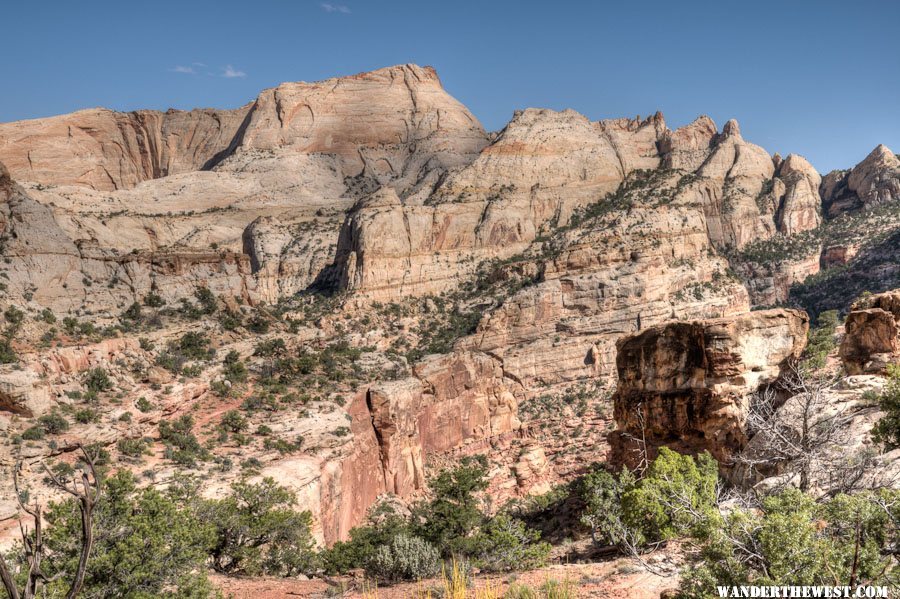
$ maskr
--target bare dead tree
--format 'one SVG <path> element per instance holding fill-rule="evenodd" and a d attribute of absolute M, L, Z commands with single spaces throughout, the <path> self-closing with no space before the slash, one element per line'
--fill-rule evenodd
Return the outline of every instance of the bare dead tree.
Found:
<path fill-rule="evenodd" d="M 634 408 L 635 415 L 638 421 L 639 429 L 639 434 L 635 435 L 624 431 L 622 433 L 622 437 L 632 442 L 637 446 L 631 450 L 639 455 L 638 464 L 634 471 L 638 477 L 642 477 L 649 467 L 649 455 L 646 437 L 646 427 L 643 406 L 643 402 L 639 402 Z"/>
<path fill-rule="evenodd" d="M 873 463 L 874 454 L 863 451 L 851 456 L 838 448 L 851 418 L 844 406 L 837 406 L 829 401 L 826 391 L 830 383 L 827 379 L 811 377 L 804 372 L 800 365 L 793 364 L 777 388 L 770 386 L 758 393 L 751 404 L 746 424 L 748 432 L 759 440 L 735 458 L 735 463 L 743 465 L 753 471 L 762 473 L 783 466 L 793 469 L 799 476 L 798 488 L 808 492 L 815 472 L 829 476 L 830 482 L 838 490 L 849 491 L 855 488 Z M 785 395 L 789 397 L 783 404 L 778 400 Z"/>
<path fill-rule="evenodd" d="M 20 592 L 14 578 L 4 557 L 0 554 L 0 581 L 11 599 L 32 599 L 44 586 L 69 574 L 61 571 L 51 577 L 46 576 L 41 564 L 46 556 L 43 535 L 42 506 L 36 501 L 32 506 L 28 506 L 19 484 L 19 476 L 22 464 L 20 460 L 14 468 L 13 477 L 15 492 L 20 511 L 17 515 L 22 542 L 24 561 L 28 568 L 23 590 Z M 68 484 L 55 475 L 43 462 L 40 463 L 54 487 L 74 497 L 80 510 L 82 535 L 80 558 L 75 572 L 71 573 L 71 580 L 65 599 L 74 599 L 80 592 L 83 586 L 89 557 L 93 544 L 93 512 L 100 495 L 100 479 L 96 470 L 94 460 L 84 448 L 80 447 L 86 467 L 81 474 L 80 480 L 76 477 Z M 32 518 L 33 528 L 29 531 L 22 518 L 23 512 Z"/>

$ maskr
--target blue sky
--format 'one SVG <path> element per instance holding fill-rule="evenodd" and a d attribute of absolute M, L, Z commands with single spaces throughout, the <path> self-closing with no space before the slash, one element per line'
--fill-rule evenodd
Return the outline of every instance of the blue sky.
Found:
<path fill-rule="evenodd" d="M 854 165 L 880 142 L 900 153 L 900 3 L 892 0 L 818 1 L 791 0 L 626 2 L 331 0 L 291 0 L 147 2 L 72 0 L 52 2 L 7 2 L 0 11 L 4 26 L 0 41 L 0 121 L 46 116 L 98 105 L 123 110 L 146 108 L 236 107 L 253 99 L 260 90 L 290 80 L 315 80 L 407 62 L 435 66 L 449 92 L 469 107 L 488 129 L 501 129 L 515 109 L 529 107 L 572 108 L 594 119 L 650 114 L 661 109 L 671 127 L 687 123 L 702 112 L 711 115 L 720 127 L 729 117 L 739 119 L 744 137 L 774 152 L 804 154 L 821 171 Z"/>

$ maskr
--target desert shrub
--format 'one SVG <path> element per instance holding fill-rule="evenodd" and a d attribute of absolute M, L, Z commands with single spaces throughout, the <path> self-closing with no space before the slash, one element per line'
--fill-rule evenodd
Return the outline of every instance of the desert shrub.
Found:
<path fill-rule="evenodd" d="M 201 365 L 197 364 L 182 367 L 181 371 L 181 375 L 185 377 L 196 377 L 201 374 L 203 369 Z"/>
<path fill-rule="evenodd" d="M 99 421 L 100 416 L 96 409 L 88 408 L 83 408 L 75 411 L 73 415 L 75 421 L 82 424 L 86 424 Z"/>
<path fill-rule="evenodd" d="M 157 308 L 161 307 L 166 304 L 162 297 L 155 293 L 151 292 L 144 297 L 144 305 L 148 307 Z"/>
<path fill-rule="evenodd" d="M 275 338 L 262 341 L 257 344 L 254 351 L 254 356 L 270 357 L 284 354 L 286 351 L 286 345 L 284 340 L 280 338 Z"/>
<path fill-rule="evenodd" d="M 235 433 L 241 432 L 247 429 L 248 427 L 247 419 L 239 412 L 235 410 L 230 410 L 224 414 L 220 422 L 220 426 L 227 431 Z"/>
<path fill-rule="evenodd" d="M 135 404 L 138 410 L 142 412 L 148 412 L 152 409 L 152 405 L 149 400 L 142 396 L 137 400 Z"/>
<path fill-rule="evenodd" d="M 121 454 L 132 458 L 136 458 L 149 453 L 149 440 L 142 438 L 122 438 L 117 441 L 117 449 Z"/>
<path fill-rule="evenodd" d="M 267 450 L 275 450 L 282 454 L 288 454 L 298 450 L 302 447 L 303 440 L 303 436 L 298 436 L 297 440 L 293 442 L 285 439 L 272 437 L 267 438 L 264 440 L 263 447 Z"/>
<path fill-rule="evenodd" d="M 169 351 L 163 351 L 158 354 L 155 360 L 155 364 L 175 374 L 180 374 L 187 360 L 184 357 L 177 353 Z"/>
<path fill-rule="evenodd" d="M 694 458 L 663 447 L 655 460 L 651 464 L 644 478 L 622 492 L 622 513 L 625 526 L 635 533 L 636 542 L 665 540 L 692 533 L 697 526 L 703 526 L 715 510 L 716 488 L 718 480 L 718 463 L 706 452 Z"/>
<path fill-rule="evenodd" d="M 197 300 L 199 307 L 199 312 L 203 315 L 212 315 L 217 311 L 218 305 L 214 294 L 207 288 L 202 287 L 195 290 L 195 297 Z"/>
<path fill-rule="evenodd" d="M 214 537 L 211 523 L 196 519 L 181 497 L 176 496 L 177 487 L 165 492 L 152 488 L 138 489 L 133 475 L 125 469 L 103 481 L 103 494 L 94 511 L 94 544 L 88 563 L 83 596 L 107 599 L 119 597 L 161 597 L 198 599 L 214 595 L 214 590 L 206 578 L 205 562 Z M 50 505 L 47 515 L 45 542 L 53 559 L 43 561 L 44 572 L 52 579 L 55 574 L 74 571 L 80 554 L 81 516 L 73 499 Z M 68 583 L 64 575 L 60 580 L 48 584 L 48 597 L 63 597 Z"/>
<path fill-rule="evenodd" d="M 262 315 L 256 314 L 249 319 L 246 326 L 252 332 L 258 334 L 264 334 L 268 332 L 270 328 L 270 323 L 268 319 Z"/>
<path fill-rule="evenodd" d="M 244 323 L 240 313 L 225 309 L 219 313 L 218 320 L 223 329 L 227 331 L 233 331 L 240 327 Z"/>
<path fill-rule="evenodd" d="M 751 510 L 736 508 L 712 519 L 702 534 L 696 536 L 701 542 L 697 560 L 684 572 L 678 595 L 685 598 L 717 597 L 716 586 L 765 585 L 816 585 L 853 584 L 864 580 L 868 584 L 885 584 L 891 575 L 890 559 L 884 548 L 896 542 L 897 491 L 866 492 L 854 495 L 839 495 L 820 504 L 798 489 L 789 489 L 763 499 L 758 509 Z"/>
<path fill-rule="evenodd" d="M 241 383 L 246 381 L 248 373 L 246 366 L 240 359 L 240 354 L 233 350 L 227 354 L 223 363 L 223 373 L 226 379 L 233 383 Z"/>
<path fill-rule="evenodd" d="M 189 331 L 183 335 L 177 343 L 176 348 L 181 355 L 188 359 L 199 360 L 209 359 L 211 350 L 210 347 L 210 340 L 204 333 L 195 331 Z"/>
<path fill-rule="evenodd" d="M 191 431 L 193 424 L 193 418 L 189 415 L 184 415 L 172 421 L 160 421 L 159 426 L 160 438 L 165 445 L 165 457 L 180 465 L 188 467 L 195 467 L 197 462 L 209 459 L 209 452 L 201 446 L 198 440 Z"/>
<path fill-rule="evenodd" d="M 121 314 L 123 319 L 136 322 L 140 320 L 142 315 L 142 309 L 139 303 L 135 302 Z"/>
<path fill-rule="evenodd" d="M 23 440 L 30 441 L 35 441 L 43 439 L 45 436 L 45 432 L 43 428 L 39 426 L 32 426 L 22 432 L 21 437 Z"/>
<path fill-rule="evenodd" d="M 220 572 L 236 574 L 289 576 L 314 573 L 319 565 L 311 533 L 312 517 L 309 511 L 298 512 L 294 509 L 296 498 L 293 492 L 276 484 L 272 478 L 266 478 L 258 483 L 238 482 L 233 484 L 231 493 L 226 499 L 205 501 L 200 510 L 202 520 L 215 523 L 215 539 L 210 553 L 214 569 Z"/>
<path fill-rule="evenodd" d="M 12 346 L 10 337 L 4 336 L 0 338 L 0 364 L 12 364 L 18 362 L 18 356 Z"/>
<path fill-rule="evenodd" d="M 38 418 L 38 425 L 48 434 L 57 434 L 66 431 L 69 427 L 69 423 L 67 419 L 57 412 L 52 412 L 54 413 L 47 414 Z"/>
<path fill-rule="evenodd" d="M 9 306 L 4 312 L 4 317 L 6 321 L 12 325 L 17 326 L 23 322 L 25 314 L 22 310 L 19 309 L 15 306 Z"/>
<path fill-rule="evenodd" d="M 540 542 L 540 533 L 527 528 L 524 522 L 504 513 L 500 513 L 487 521 L 476 534 L 465 540 L 462 545 L 464 554 L 471 557 L 476 565 L 483 571 L 495 572 L 537 568 L 547 564 L 551 548 L 550 543 Z"/>
<path fill-rule="evenodd" d="M 809 331 L 808 338 L 808 344 L 804 353 L 805 363 L 813 371 L 821 369 L 825 366 L 828 354 L 836 347 L 835 333 L 837 327 L 840 323 L 838 313 L 835 309 L 819 313 L 816 326 Z"/>
<path fill-rule="evenodd" d="M 431 500 L 415 506 L 414 513 L 414 530 L 416 535 L 430 542 L 444 554 L 449 555 L 484 521 L 485 517 L 481 509 L 478 494 L 487 488 L 487 461 L 483 456 L 463 457 L 456 468 L 442 471 L 429 482 L 433 495 Z"/>
<path fill-rule="evenodd" d="M 397 534 L 408 534 L 410 530 L 410 525 L 407 519 L 398 514 L 391 504 L 381 503 L 372 507 L 368 512 L 366 525 L 351 529 L 349 541 L 338 541 L 322 553 L 324 569 L 330 574 L 345 573 L 358 568 L 364 568 L 367 564 L 369 559 L 379 547 L 387 545 Z"/>
<path fill-rule="evenodd" d="M 405 534 L 398 534 L 387 544 L 379 546 L 368 560 L 365 567 L 366 574 L 375 580 L 387 582 L 418 580 L 434 576 L 439 573 L 441 566 L 440 554 L 436 548 L 423 539 Z"/>
<path fill-rule="evenodd" d="M 90 393 L 97 394 L 109 390 L 113 387 L 113 384 L 105 370 L 100 367 L 96 367 L 96 368 L 89 370 L 84 379 L 84 386 Z"/>
<path fill-rule="evenodd" d="M 635 483 L 634 476 L 625 469 L 618 477 L 601 468 L 595 468 L 576 483 L 577 492 L 585 506 L 580 519 L 583 524 L 589 527 L 594 542 L 603 545 L 616 545 L 622 541 L 622 496 L 624 491 L 633 487 Z"/>

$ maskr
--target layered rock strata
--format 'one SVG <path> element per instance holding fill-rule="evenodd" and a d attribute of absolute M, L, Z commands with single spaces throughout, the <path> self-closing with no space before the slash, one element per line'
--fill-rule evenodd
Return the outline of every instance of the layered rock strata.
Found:
<path fill-rule="evenodd" d="M 614 446 L 617 461 L 635 468 L 644 459 L 652 459 L 658 446 L 666 446 L 685 453 L 708 451 L 722 463 L 727 464 L 732 456 L 743 448 L 748 438 L 745 424 L 751 397 L 763 386 L 775 384 L 794 360 L 798 359 L 806 343 L 808 319 L 804 312 L 794 310 L 776 309 L 749 313 L 735 317 L 689 322 L 674 322 L 651 327 L 640 333 L 622 338 L 617 344 L 618 385 L 614 400 L 617 435 Z"/>
<path fill-rule="evenodd" d="M 900 363 L 900 290 L 888 292 L 869 296 L 855 302 L 845 320 L 845 334 L 841 344 L 839 354 L 844 367 L 849 374 L 885 374 L 889 365 Z"/>

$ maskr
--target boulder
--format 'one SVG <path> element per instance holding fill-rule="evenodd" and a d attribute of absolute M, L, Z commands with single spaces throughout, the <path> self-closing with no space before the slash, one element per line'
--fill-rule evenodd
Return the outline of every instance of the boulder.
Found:
<path fill-rule="evenodd" d="M 846 370 L 850 375 L 861 374 L 885 373 L 888 365 L 900 362 L 900 289 L 862 298 L 854 303 L 845 321 L 845 334 L 838 353 Z"/>
<path fill-rule="evenodd" d="M 804 349 L 809 322 L 806 313 L 797 310 L 774 309 L 754 312 L 732 317 L 688 322 L 671 322 L 651 327 L 639 333 L 622 338 L 617 344 L 618 387 L 614 399 L 614 413 L 617 429 L 613 443 L 614 461 L 633 467 L 640 461 L 641 446 L 645 444 L 649 459 L 661 445 L 689 453 L 708 451 L 724 464 L 747 443 L 747 435 L 744 427 L 751 397 L 762 386 L 774 384 Z"/>

